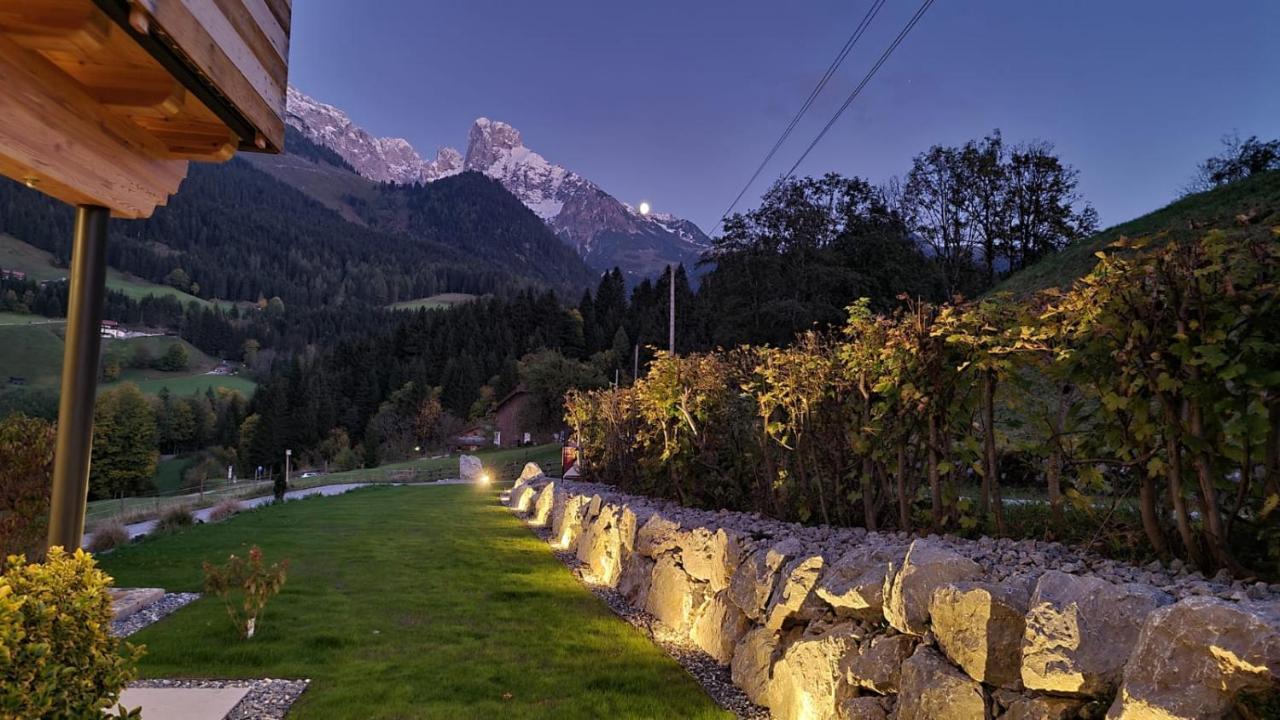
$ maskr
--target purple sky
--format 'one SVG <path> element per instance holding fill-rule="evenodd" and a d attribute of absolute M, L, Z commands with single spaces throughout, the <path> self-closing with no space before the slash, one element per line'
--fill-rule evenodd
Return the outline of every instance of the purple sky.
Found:
<path fill-rule="evenodd" d="M 482 114 L 520 128 L 527 146 L 595 181 L 624 202 L 650 201 L 655 209 L 690 218 L 709 230 L 735 196 L 868 8 L 872 0 L 658 0 L 642 3 L 561 0 L 490 2 L 308 0 L 295 3 L 290 80 L 306 93 L 342 108 L 372 133 L 407 137 L 425 156 L 444 144 L 463 149 L 470 122 Z M 1242 135 L 1280 136 L 1280 58 L 1275 45 L 1280 2 L 1269 0 L 939 0 L 799 170 L 806 175 L 834 171 L 880 181 L 905 172 L 912 156 L 934 143 L 958 144 L 1000 127 L 1007 140 L 1047 139 L 1081 172 L 1081 190 L 1109 226 L 1172 201 L 1199 159 L 1218 151 L 1220 135 L 1235 129 Z M 917 0 L 889 0 L 835 79 L 742 203 L 749 208 L 773 179 L 789 167 L 918 6 Z"/>

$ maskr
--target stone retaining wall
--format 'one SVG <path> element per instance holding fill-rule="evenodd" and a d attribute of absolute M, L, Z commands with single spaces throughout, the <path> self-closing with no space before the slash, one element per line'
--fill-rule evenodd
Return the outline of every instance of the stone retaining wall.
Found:
<path fill-rule="evenodd" d="M 1036 720 L 1099 717 L 1152 720 L 1229 718 L 1243 693 L 1277 693 L 1280 681 L 1280 587 L 1209 580 L 1182 568 L 1130 567 L 1055 544 L 869 533 L 857 528 L 803 527 L 742 513 L 695 511 L 664 501 L 626 495 L 608 486 L 543 478 L 529 467 L 506 499 L 532 525 L 551 528 L 553 541 L 585 563 L 590 580 L 619 590 L 635 607 L 645 610 L 731 668 L 733 682 L 777 718 L 852 720 L 896 718 L 903 720 L 979 719 Z"/>

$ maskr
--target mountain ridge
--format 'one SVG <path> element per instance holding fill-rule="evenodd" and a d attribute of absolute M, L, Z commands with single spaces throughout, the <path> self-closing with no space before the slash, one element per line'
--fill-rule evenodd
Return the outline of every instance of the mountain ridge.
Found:
<path fill-rule="evenodd" d="M 711 247 L 711 240 L 694 222 L 666 214 L 642 214 L 578 173 L 552 162 L 525 145 L 520 131 L 509 124 L 479 116 L 469 129 L 465 154 L 450 146 L 441 147 L 433 160 L 424 160 L 408 141 L 394 137 L 376 138 L 358 125 L 341 109 L 318 101 L 291 87 L 288 94 L 287 123 L 309 140 L 338 154 L 357 174 L 372 180 L 402 185 L 426 184 L 470 169 L 495 179 L 525 204 L 596 271 L 606 271 L 617 266 L 633 281 L 660 274 L 669 263 L 681 263 L 696 273 L 702 253 Z"/>

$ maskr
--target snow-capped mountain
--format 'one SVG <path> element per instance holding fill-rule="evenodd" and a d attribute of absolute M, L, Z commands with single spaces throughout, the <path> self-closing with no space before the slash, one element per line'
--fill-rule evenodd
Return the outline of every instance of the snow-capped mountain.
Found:
<path fill-rule="evenodd" d="M 667 214 L 653 213 L 643 215 L 580 175 L 550 161 L 524 145 L 520 132 L 508 124 L 481 117 L 471 126 L 465 156 L 449 146 L 439 150 L 435 159 L 425 162 L 408 142 L 399 138 L 375 138 L 358 126 L 340 109 L 315 101 L 291 87 L 288 94 L 287 122 L 313 141 L 336 151 L 360 174 L 373 180 L 399 183 L 430 182 L 465 170 L 482 173 L 497 180 L 544 221 L 592 267 L 603 271 L 616 266 L 636 280 L 657 275 L 671 262 L 683 263 L 691 272 L 701 253 L 710 247 L 710 240 L 694 223 Z"/>
<path fill-rule="evenodd" d="M 434 160 L 425 162 L 406 139 L 391 137 L 375 137 L 354 123 L 346 113 L 336 107 L 316 101 L 290 86 L 287 93 L 286 122 L 301 132 L 310 139 L 335 151 L 361 175 L 374 181 L 407 184 L 418 182 L 427 182 L 461 172 L 462 168 L 462 155 L 452 148 L 442 148 Z"/>

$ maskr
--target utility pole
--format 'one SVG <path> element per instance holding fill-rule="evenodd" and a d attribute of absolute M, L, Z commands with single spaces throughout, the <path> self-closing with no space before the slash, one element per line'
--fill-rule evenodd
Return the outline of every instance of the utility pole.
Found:
<path fill-rule="evenodd" d="M 638 339 L 633 346 L 633 385 L 638 379 L 638 358 L 639 344 Z"/>
<path fill-rule="evenodd" d="M 675 344 L 675 263 L 669 264 L 669 352 L 674 356 L 676 351 Z"/>

